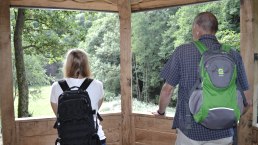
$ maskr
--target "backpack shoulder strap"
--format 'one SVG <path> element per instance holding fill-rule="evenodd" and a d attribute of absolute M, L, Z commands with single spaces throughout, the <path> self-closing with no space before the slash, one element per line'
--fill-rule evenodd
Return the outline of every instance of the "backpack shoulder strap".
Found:
<path fill-rule="evenodd" d="M 64 92 L 65 91 L 69 90 L 69 87 L 66 81 L 67 80 L 62 80 L 58 81 L 58 83 Z"/>
<path fill-rule="evenodd" d="M 221 47 L 223 51 L 229 52 L 233 49 L 232 48 L 230 45 L 222 44 Z"/>
<path fill-rule="evenodd" d="M 82 84 L 79 89 L 84 90 L 86 90 L 93 80 L 94 79 L 86 78 Z"/>
<path fill-rule="evenodd" d="M 207 49 L 207 47 L 201 42 L 199 41 L 195 41 L 193 42 L 198 49 L 201 54 L 202 54 L 209 49 Z"/>

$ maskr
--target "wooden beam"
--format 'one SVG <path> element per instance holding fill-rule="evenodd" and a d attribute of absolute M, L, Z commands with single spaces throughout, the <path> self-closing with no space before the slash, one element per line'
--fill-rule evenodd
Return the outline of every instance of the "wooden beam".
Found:
<path fill-rule="evenodd" d="M 44 118 L 38 117 L 31 117 L 29 118 L 17 118 L 15 122 L 16 126 L 16 134 L 17 138 L 16 143 L 15 145 L 54 145 L 55 141 L 57 137 L 57 130 L 53 128 L 53 126 L 57 118 L 53 117 Z M 101 122 L 105 135 L 107 139 L 107 145 L 119 145 L 121 133 L 120 131 L 121 123 L 121 114 L 119 113 L 114 113 L 112 114 L 101 114 L 104 120 Z"/>
<path fill-rule="evenodd" d="M 240 44 L 241 50 L 241 56 L 242 54 L 244 64 L 248 79 L 249 84 L 249 88 L 248 93 L 249 99 L 252 99 L 254 94 L 254 57 L 255 41 L 257 41 L 257 32 L 255 27 L 257 27 L 257 23 L 255 25 L 255 21 L 257 22 L 257 17 L 254 17 L 256 12 L 257 13 L 258 13 L 257 6 L 257 0 L 241 0 L 240 15 L 240 36 L 241 40 Z M 241 118 L 238 131 L 238 144 L 252 145 L 252 127 L 253 111 L 253 107 L 250 107 L 245 115 L 241 117 Z"/>
<path fill-rule="evenodd" d="M 2 76 L 0 80 L 1 87 L 0 88 L 0 108 L 2 120 L 2 124 L 3 144 L 6 145 L 15 145 L 15 132 L 14 111 L 13 95 L 12 72 L 12 65 L 11 44 L 10 46 L 11 42 L 10 36 L 11 38 L 10 29 L 10 17 L 9 0 L 1 0 L 0 3 L 0 76 Z"/>
<path fill-rule="evenodd" d="M 124 145 L 133 145 L 134 140 L 133 142 L 134 133 L 132 127 L 132 86 L 132 61 L 131 40 L 131 9 L 130 0 L 119 0 L 118 3 L 118 7 L 120 23 L 120 74 L 121 96 L 121 104 L 122 114 L 121 112 L 122 117 L 121 134 L 122 140 L 121 144 Z"/>
<path fill-rule="evenodd" d="M 206 2 L 213 1 L 218 1 L 216 0 L 131 0 L 132 13 L 133 12 L 148 10 L 157 9 L 169 7 L 179 6 L 193 4 Z"/>
<path fill-rule="evenodd" d="M 65 9 L 86 10 L 100 11 L 113 12 L 118 12 L 117 6 L 118 4 L 118 0 L 10 0 L 11 2 L 11 6 L 14 7 L 19 7 L 44 8 Z M 218 1 L 216 0 L 131 0 L 131 4 L 132 12 L 142 11 L 147 10 L 157 9 L 169 7 L 186 5 L 200 3 L 214 1 Z"/>
<path fill-rule="evenodd" d="M 258 74 L 257 76 L 258 72 L 258 60 L 255 60 L 254 65 L 254 93 L 253 97 L 254 95 L 253 102 L 253 125 L 257 126 L 257 110 L 258 102 L 257 104 L 258 98 Z M 258 1 L 256 0 L 254 2 L 254 11 L 255 9 L 254 16 L 254 53 L 257 54 L 258 54 L 258 25 Z"/>
<path fill-rule="evenodd" d="M 154 145 L 170 145 L 175 144 L 176 138 L 176 133 L 165 132 L 161 132 L 156 130 L 151 130 L 147 128 L 147 129 L 135 128 L 136 136 L 135 142 L 139 144 Z"/>
<path fill-rule="evenodd" d="M 46 8 L 61 9 L 65 9 L 84 10 L 103 11 L 108 12 L 117 12 L 117 0 L 74 0 L 10 0 L 11 6 L 14 7 L 19 7 L 38 8 Z"/>

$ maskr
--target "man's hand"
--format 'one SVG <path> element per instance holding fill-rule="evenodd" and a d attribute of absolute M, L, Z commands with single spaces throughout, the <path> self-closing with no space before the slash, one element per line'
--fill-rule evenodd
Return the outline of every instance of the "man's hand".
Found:
<path fill-rule="evenodd" d="M 155 116 L 165 116 L 165 111 L 164 113 L 160 113 L 157 109 L 157 111 L 151 113 Z"/>

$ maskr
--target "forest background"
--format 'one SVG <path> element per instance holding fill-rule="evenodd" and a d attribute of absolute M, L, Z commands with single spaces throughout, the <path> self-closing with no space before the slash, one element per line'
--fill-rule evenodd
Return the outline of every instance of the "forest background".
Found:
<path fill-rule="evenodd" d="M 67 51 L 72 48 L 80 48 L 85 50 L 89 55 L 93 77 L 103 82 L 105 93 L 105 102 L 113 103 L 113 109 L 102 109 L 103 112 L 108 111 L 119 111 L 120 91 L 120 61 L 119 32 L 119 17 L 117 13 L 112 13 L 81 11 L 52 10 L 42 9 L 21 9 L 11 8 L 11 25 L 13 57 L 13 74 L 15 107 L 17 117 L 23 117 L 36 116 L 40 114 L 49 115 L 50 108 L 49 97 L 50 87 L 53 82 L 62 79 L 62 66 L 64 57 Z M 219 23 L 219 30 L 216 35 L 220 42 L 228 44 L 239 50 L 240 44 L 240 0 L 221 0 L 222 1 L 187 6 L 140 12 L 132 14 L 132 61 L 133 105 L 134 110 L 143 112 L 147 110 L 146 106 L 151 105 L 151 110 L 157 107 L 160 90 L 164 82 L 159 75 L 160 71 L 171 54 L 179 45 L 192 41 L 192 37 L 191 30 L 194 17 L 200 12 L 209 11 L 217 16 Z M 176 105 L 177 91 L 171 96 L 170 111 L 173 112 Z"/>

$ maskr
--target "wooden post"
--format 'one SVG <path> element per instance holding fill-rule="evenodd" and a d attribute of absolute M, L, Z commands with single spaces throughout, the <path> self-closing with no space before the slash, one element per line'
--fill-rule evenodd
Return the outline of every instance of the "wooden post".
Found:
<path fill-rule="evenodd" d="M 121 144 L 124 145 L 133 145 L 134 136 L 133 132 L 132 123 L 132 98 L 131 100 L 132 90 L 131 86 L 132 84 L 132 62 L 131 41 L 131 7 L 130 0 L 119 0 L 118 3 L 118 7 L 120 23 L 120 73 L 121 95 L 121 105 L 122 111 L 121 116 L 122 114 L 121 137 Z"/>
<path fill-rule="evenodd" d="M 0 77 L 1 75 L 0 84 L 1 84 L 0 91 L 0 97 L 1 103 L 0 105 L 2 118 L 2 122 L 3 144 L 6 145 L 15 145 L 15 136 L 16 132 L 15 131 L 14 110 L 13 96 L 12 73 L 12 59 L 10 41 L 11 43 L 10 36 L 10 9 L 9 11 L 10 4 L 9 0 L 1 0 L 0 3 Z"/>
<path fill-rule="evenodd" d="M 254 67 L 254 51 L 258 45 L 254 46 L 258 38 L 257 35 L 257 23 L 257 14 L 255 18 L 255 13 L 257 13 L 258 12 L 257 8 L 257 0 L 241 0 L 240 15 L 240 36 L 241 40 L 240 44 L 241 50 L 241 56 L 242 54 L 244 64 L 248 79 L 249 85 L 248 96 L 250 96 L 250 100 L 254 98 Z M 250 107 L 245 115 L 241 117 L 238 133 L 239 138 L 238 139 L 238 144 L 241 145 L 252 145 L 252 129 L 253 111 L 253 107 Z M 254 107 L 257 107 L 256 104 L 254 104 Z M 255 23 L 256 20 L 256 25 Z"/>
<path fill-rule="evenodd" d="M 253 114 L 254 118 L 253 125 L 256 125 L 257 127 L 257 110 L 258 102 L 257 104 L 258 98 L 258 74 L 257 76 L 258 72 L 258 60 L 255 60 L 254 73 L 254 78 L 255 76 L 254 83 L 254 112 Z M 255 42 L 254 46 L 254 50 L 255 54 L 257 54 L 258 55 L 258 26 L 258 1 L 256 0 L 254 2 L 254 11 L 255 9 L 254 16 L 254 44 Z"/>

